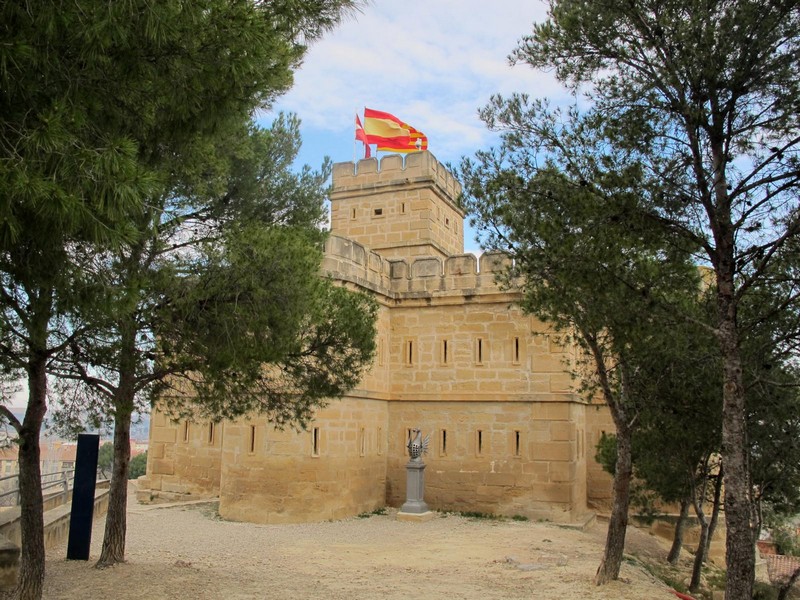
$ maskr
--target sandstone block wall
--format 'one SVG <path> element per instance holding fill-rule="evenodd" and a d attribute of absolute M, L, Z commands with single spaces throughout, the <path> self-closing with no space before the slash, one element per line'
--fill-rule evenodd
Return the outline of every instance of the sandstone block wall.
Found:
<path fill-rule="evenodd" d="M 407 259 L 388 259 L 357 242 L 332 234 L 327 238 L 322 266 L 323 274 L 391 299 L 431 297 L 441 295 L 454 295 L 465 300 L 479 294 L 502 292 L 503 286 L 496 278 L 506 268 L 509 259 L 496 253 L 483 253 L 479 259 L 472 254 L 459 254 L 444 258 L 433 256 Z"/>
<path fill-rule="evenodd" d="M 390 402 L 389 407 L 391 425 L 389 438 L 387 500 L 390 505 L 399 506 L 405 501 L 407 453 L 404 449 L 409 428 L 421 428 L 424 435 L 430 435 L 430 452 L 425 458 L 426 502 L 436 510 L 473 511 L 511 516 L 518 515 L 561 522 L 570 522 L 582 518 L 586 511 L 585 465 L 586 459 L 582 428 L 575 421 L 583 406 L 562 402 L 427 402 L 423 404 L 411 402 Z"/>
<path fill-rule="evenodd" d="M 155 492 L 164 492 L 172 494 L 190 494 L 204 496 L 218 496 L 221 470 L 221 450 L 225 432 L 226 423 L 195 422 L 187 421 L 173 422 L 155 408 L 151 417 L 150 441 L 148 453 L 147 475 L 141 486 Z"/>
<path fill-rule="evenodd" d="M 540 400 L 574 400 L 573 385 L 565 370 L 572 356 L 556 342 L 556 338 L 536 320 L 523 315 L 510 296 L 501 294 L 468 300 L 439 298 L 431 302 L 405 302 L 390 311 L 392 337 L 389 346 L 391 361 L 391 395 L 392 399 L 422 401 L 455 399 L 469 401 Z"/>
<path fill-rule="evenodd" d="M 385 506 L 387 402 L 345 397 L 318 412 L 316 418 L 307 431 L 277 430 L 264 419 L 241 420 L 228 424 L 223 450 L 220 495 L 220 515 L 227 519 L 265 523 L 288 523 L 340 519 Z"/>

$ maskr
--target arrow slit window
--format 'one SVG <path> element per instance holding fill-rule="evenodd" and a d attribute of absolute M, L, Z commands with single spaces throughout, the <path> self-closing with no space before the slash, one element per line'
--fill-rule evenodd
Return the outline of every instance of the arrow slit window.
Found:
<path fill-rule="evenodd" d="M 320 429 L 318 426 L 312 428 L 312 457 L 320 457 Z"/>

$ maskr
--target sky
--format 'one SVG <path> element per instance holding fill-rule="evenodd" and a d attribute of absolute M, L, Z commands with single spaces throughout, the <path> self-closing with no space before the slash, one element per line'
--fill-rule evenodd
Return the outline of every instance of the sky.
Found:
<path fill-rule="evenodd" d="M 497 137 L 478 119 L 478 109 L 486 105 L 493 94 L 529 93 L 533 97 L 547 97 L 556 102 L 568 100 L 568 95 L 550 73 L 538 72 L 525 65 L 510 66 L 507 58 L 535 22 L 546 18 L 546 3 L 523 0 L 373 0 L 358 13 L 312 45 L 296 76 L 293 88 L 276 102 L 270 111 L 261 111 L 255 116 L 260 125 L 269 125 L 279 111 L 296 113 L 300 118 L 303 144 L 297 162 L 319 169 L 326 155 L 336 162 L 354 160 L 354 118 L 357 111 L 363 118 L 363 107 L 389 112 L 428 135 L 429 149 L 441 163 L 457 165 L 462 157 L 497 143 Z M 480 253 L 472 228 L 465 228 L 465 251 Z M 11 403 L 24 407 L 28 391 L 23 387 Z M 364 158 L 362 143 L 355 144 L 356 158 Z"/>
<path fill-rule="evenodd" d="M 559 101 L 568 97 L 551 73 L 539 72 L 525 65 L 509 66 L 508 57 L 522 37 L 530 32 L 533 23 L 546 18 L 546 3 L 517 0 L 375 0 L 311 47 L 301 67 L 295 74 L 295 86 L 269 110 L 258 113 L 257 122 L 267 126 L 278 111 L 291 112 L 300 116 L 303 145 L 297 161 L 318 169 L 326 155 L 336 162 L 354 160 L 354 114 L 363 115 L 363 107 L 389 112 L 427 135 L 430 150 L 441 163 L 457 165 L 462 157 L 496 144 L 498 138 L 478 119 L 478 109 L 486 105 L 492 95 L 522 92 Z M 465 233 L 466 251 L 479 251 L 471 229 Z M 363 144 L 355 144 L 355 158 L 364 158 Z"/>

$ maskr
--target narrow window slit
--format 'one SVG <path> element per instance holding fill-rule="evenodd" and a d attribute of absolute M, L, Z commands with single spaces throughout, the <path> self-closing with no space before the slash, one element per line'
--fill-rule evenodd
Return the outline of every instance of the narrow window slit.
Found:
<path fill-rule="evenodd" d="M 312 427 L 312 456 L 320 456 L 320 431 L 319 427 Z"/>

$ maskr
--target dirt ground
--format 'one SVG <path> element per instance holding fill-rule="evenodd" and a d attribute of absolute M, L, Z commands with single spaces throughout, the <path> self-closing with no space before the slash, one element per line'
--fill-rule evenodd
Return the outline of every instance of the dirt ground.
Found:
<path fill-rule="evenodd" d="M 675 597 L 667 587 L 629 559 L 622 567 L 621 580 L 598 588 L 591 583 L 603 546 L 605 526 L 597 523 L 585 532 L 544 523 L 466 518 L 454 515 L 439 515 L 427 523 L 399 522 L 390 508 L 387 514 L 314 524 L 288 525 L 259 525 L 221 521 L 214 503 L 142 506 L 132 501 L 129 505 L 127 563 L 103 570 L 94 569 L 93 562 L 99 556 L 103 532 L 103 518 L 95 522 L 90 562 L 65 561 L 66 545 L 49 551 L 44 596 L 48 599 L 79 600 L 178 599 L 194 600 L 293 599 L 357 600 L 426 598 L 493 600 L 529 599 L 666 600 Z M 664 556 L 667 550 L 660 539 L 631 528 L 627 545 L 636 555 Z"/>

